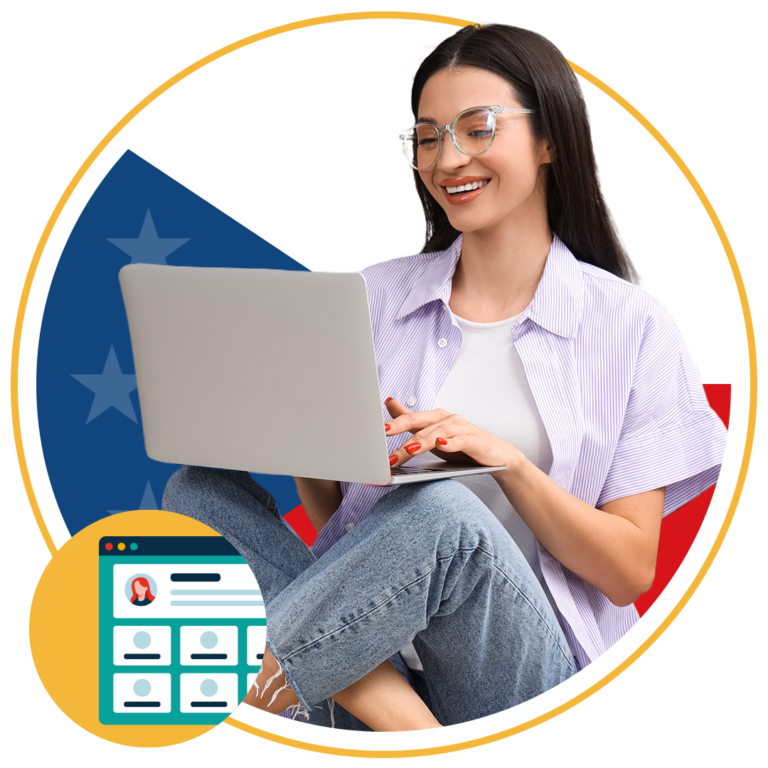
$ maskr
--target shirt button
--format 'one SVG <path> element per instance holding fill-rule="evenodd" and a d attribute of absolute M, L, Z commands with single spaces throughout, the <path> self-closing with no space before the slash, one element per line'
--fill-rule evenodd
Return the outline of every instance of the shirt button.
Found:
<path fill-rule="evenodd" d="M 416 403 L 416 399 L 413 397 L 409 397 L 406 402 L 406 404 L 410 407 L 414 406 Z"/>
<path fill-rule="evenodd" d="M 355 525 L 354 523 L 349 523 L 345 525 L 345 531 L 348 532 L 352 531 L 354 529 Z"/>
<path fill-rule="evenodd" d="M 448 342 L 445 338 L 440 338 L 437 343 L 439 347 L 443 348 L 447 346 Z"/>

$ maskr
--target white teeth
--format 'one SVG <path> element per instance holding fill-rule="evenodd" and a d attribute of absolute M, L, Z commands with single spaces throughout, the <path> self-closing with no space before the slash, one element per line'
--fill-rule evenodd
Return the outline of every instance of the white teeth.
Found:
<path fill-rule="evenodd" d="M 481 180 L 469 184 L 452 187 L 446 187 L 449 194 L 453 194 L 461 192 L 469 191 L 478 189 L 487 184 L 489 180 Z"/>

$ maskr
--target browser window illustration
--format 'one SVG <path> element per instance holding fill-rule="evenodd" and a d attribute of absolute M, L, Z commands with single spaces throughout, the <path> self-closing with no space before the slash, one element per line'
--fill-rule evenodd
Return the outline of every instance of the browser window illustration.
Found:
<path fill-rule="evenodd" d="M 237 707 L 260 670 L 266 639 L 266 619 L 262 595 L 251 569 L 230 543 L 220 536 L 180 537 L 122 537 L 103 537 L 99 543 L 99 721 L 104 724 L 208 724 L 221 722 Z"/>

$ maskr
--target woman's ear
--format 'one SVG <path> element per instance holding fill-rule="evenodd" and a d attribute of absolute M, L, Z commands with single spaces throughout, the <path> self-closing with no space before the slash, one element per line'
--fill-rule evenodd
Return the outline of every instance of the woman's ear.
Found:
<path fill-rule="evenodd" d="M 542 138 L 539 150 L 540 163 L 544 164 L 551 163 L 555 160 L 555 147 L 547 140 Z"/>

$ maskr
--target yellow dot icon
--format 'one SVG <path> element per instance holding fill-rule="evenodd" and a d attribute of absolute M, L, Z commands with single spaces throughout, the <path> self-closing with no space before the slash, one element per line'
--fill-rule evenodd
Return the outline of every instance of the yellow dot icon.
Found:
<path fill-rule="evenodd" d="M 122 551 L 123 550 L 125 550 L 125 543 L 121 542 L 118 545 L 118 549 Z"/>

